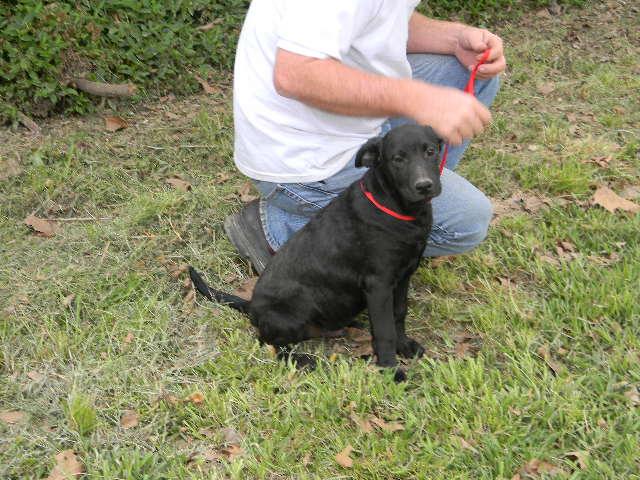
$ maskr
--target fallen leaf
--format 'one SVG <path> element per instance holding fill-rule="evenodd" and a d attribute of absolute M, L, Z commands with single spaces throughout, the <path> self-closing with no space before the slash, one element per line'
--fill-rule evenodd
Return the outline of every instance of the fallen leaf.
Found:
<path fill-rule="evenodd" d="M 10 158 L 3 162 L 3 163 L 0 167 L 0 181 L 8 179 L 17 176 L 21 174 L 23 170 L 18 159 Z"/>
<path fill-rule="evenodd" d="M 335 457 L 335 459 L 338 464 L 345 468 L 352 468 L 353 464 L 353 460 L 350 456 L 353 450 L 353 448 L 350 444 L 339 453 Z"/>
<path fill-rule="evenodd" d="M 70 307 L 74 300 L 75 300 L 76 296 L 75 294 L 70 294 L 63 299 L 63 303 L 62 301 L 64 307 Z"/>
<path fill-rule="evenodd" d="M 543 345 L 537 349 L 537 353 L 541 356 L 547 365 L 552 371 L 556 376 L 560 372 L 561 368 L 561 364 L 553 359 L 551 355 L 547 346 Z"/>
<path fill-rule="evenodd" d="M 197 27 L 196 29 L 200 31 L 206 31 L 210 30 L 215 27 L 215 25 L 222 23 L 222 19 L 218 18 L 213 21 L 201 26 Z"/>
<path fill-rule="evenodd" d="M 634 213 L 640 212 L 640 206 L 619 196 L 607 187 L 603 186 L 598 188 L 591 200 L 592 205 L 598 205 L 613 213 L 618 209 L 629 212 Z"/>
<path fill-rule="evenodd" d="M 373 348 L 371 342 L 367 343 L 357 344 L 357 346 L 351 350 L 351 355 L 356 358 L 367 357 L 371 357 L 374 353 Z"/>
<path fill-rule="evenodd" d="M 179 265 L 181 266 L 172 265 L 168 267 L 170 276 L 175 279 L 179 278 L 182 274 L 188 271 L 188 267 L 190 267 L 186 264 Z"/>
<path fill-rule="evenodd" d="M 122 129 L 127 128 L 129 125 L 125 120 L 120 117 L 116 116 L 104 116 L 105 124 L 105 129 L 110 132 L 115 132 Z"/>
<path fill-rule="evenodd" d="M 640 395 L 637 388 L 633 387 L 624 394 L 633 406 L 637 406 L 640 405 Z"/>
<path fill-rule="evenodd" d="M 25 224 L 33 228 L 39 235 L 50 238 L 54 236 L 57 230 L 57 224 L 53 221 L 45 219 L 39 218 L 33 215 L 29 215 L 24 221 Z"/>
<path fill-rule="evenodd" d="M 546 82 L 538 86 L 537 89 L 538 92 L 544 95 L 548 95 L 554 91 L 555 89 L 555 85 L 551 82 Z"/>
<path fill-rule="evenodd" d="M 225 183 L 227 181 L 231 178 L 231 174 L 227 172 L 219 172 L 216 176 L 214 183 L 219 184 Z"/>
<path fill-rule="evenodd" d="M 125 411 L 120 420 L 120 424 L 123 429 L 128 429 L 136 427 L 139 423 L 139 417 L 138 413 L 132 410 Z"/>
<path fill-rule="evenodd" d="M 304 456 L 302 460 L 303 467 L 304 466 L 308 466 L 311 462 L 311 455 L 308 451 Z"/>
<path fill-rule="evenodd" d="M 226 427 L 221 430 L 225 443 L 229 445 L 240 445 L 242 440 L 241 435 L 234 429 L 230 427 Z"/>
<path fill-rule="evenodd" d="M 370 415 L 369 419 L 371 423 L 383 430 L 387 432 L 394 432 L 404 430 L 405 428 L 401 423 L 397 422 L 387 422 L 380 418 L 374 415 Z"/>
<path fill-rule="evenodd" d="M 350 340 L 359 343 L 368 343 L 372 341 L 372 337 L 370 332 L 366 330 L 352 327 L 346 327 L 345 330 L 346 337 Z"/>
<path fill-rule="evenodd" d="M 477 449 L 467 441 L 463 438 L 458 436 L 452 436 L 459 442 L 461 447 L 465 449 L 469 450 L 476 454 L 479 453 Z"/>
<path fill-rule="evenodd" d="M 579 468 L 582 470 L 587 470 L 587 462 L 586 460 L 590 452 L 584 451 L 573 451 L 565 454 L 567 458 L 578 463 Z"/>
<path fill-rule="evenodd" d="M 194 75 L 195 78 L 202 87 L 205 93 L 208 94 L 213 94 L 218 92 L 217 88 L 212 86 L 204 79 L 203 79 L 197 75 Z"/>
<path fill-rule="evenodd" d="M 363 432 L 368 434 L 373 432 L 373 427 L 371 423 L 368 419 L 364 419 L 358 416 L 355 412 L 351 411 L 349 417 Z"/>
<path fill-rule="evenodd" d="M 560 262 L 555 258 L 548 254 L 543 254 L 538 258 L 542 261 L 546 263 L 550 264 L 554 266 L 560 266 Z"/>
<path fill-rule="evenodd" d="M 232 293 L 235 295 L 246 300 L 251 300 L 255 286 L 259 278 L 260 277 L 251 277 L 244 280 L 244 282 Z"/>
<path fill-rule="evenodd" d="M 54 468 L 46 480 L 68 480 L 71 478 L 82 475 L 84 472 L 84 468 L 77 458 L 73 450 L 66 450 L 59 453 L 55 456 L 56 464 Z"/>
<path fill-rule="evenodd" d="M 457 358 L 461 359 L 466 357 L 468 354 L 469 349 L 471 348 L 471 343 L 462 342 L 461 343 L 457 343 L 454 350 Z"/>
<path fill-rule="evenodd" d="M 185 398 L 185 402 L 186 401 L 190 402 L 196 405 L 200 405 L 204 402 L 205 398 L 203 394 L 199 392 L 195 392 Z"/>
<path fill-rule="evenodd" d="M 546 8 L 544 8 L 536 12 L 536 17 L 541 18 L 551 18 L 552 16 L 548 9 Z"/>
<path fill-rule="evenodd" d="M 26 418 L 26 414 L 23 412 L 13 410 L 15 411 L 6 411 L 0 412 L 0 420 L 8 424 L 13 424 L 22 423 Z"/>
<path fill-rule="evenodd" d="M 43 380 L 44 379 L 44 375 L 36 371 L 29 371 L 26 375 L 27 375 L 27 377 L 36 382 L 39 382 Z"/>
<path fill-rule="evenodd" d="M 188 182 L 180 178 L 176 177 L 170 177 L 165 180 L 166 183 L 172 186 L 178 190 L 185 192 L 189 191 L 192 189 L 192 185 Z"/>
<path fill-rule="evenodd" d="M 612 156 L 610 155 L 608 156 L 601 156 L 592 158 L 591 161 L 599 166 L 603 168 L 608 168 L 611 160 L 612 160 Z"/>
<path fill-rule="evenodd" d="M 134 338 L 134 334 L 132 332 L 128 332 L 128 333 L 123 340 L 123 344 L 127 345 L 131 343 L 132 342 Z"/>
<path fill-rule="evenodd" d="M 248 203 L 255 200 L 259 198 L 259 196 L 252 193 L 252 186 L 251 182 L 246 182 L 239 188 L 238 192 L 240 196 L 240 200 L 244 203 Z"/>
<path fill-rule="evenodd" d="M 229 461 L 233 461 L 238 457 L 243 456 L 245 452 L 240 446 L 236 445 L 231 445 L 220 449 L 220 453 L 222 453 Z"/>
<path fill-rule="evenodd" d="M 534 458 L 525 464 L 521 469 L 520 474 L 526 477 L 545 475 L 554 476 L 565 473 L 561 468 L 554 465 L 548 462 L 539 460 Z"/>

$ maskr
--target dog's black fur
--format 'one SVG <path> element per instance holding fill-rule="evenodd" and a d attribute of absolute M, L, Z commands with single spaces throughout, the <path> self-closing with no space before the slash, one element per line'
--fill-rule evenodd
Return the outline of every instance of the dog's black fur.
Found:
<path fill-rule="evenodd" d="M 257 283 L 251 302 L 210 288 L 192 267 L 189 272 L 197 290 L 213 301 L 226 304 L 249 315 L 252 323 L 258 330 L 260 340 L 277 347 L 282 354 L 288 354 L 291 345 L 311 338 L 318 329 L 335 330 L 349 325 L 357 314 L 367 306 L 373 340 L 373 347 L 379 366 L 392 367 L 397 365 L 396 353 L 406 357 L 422 356 L 425 348 L 405 334 L 405 321 L 409 280 L 417 268 L 432 226 L 432 210 L 430 199 L 440 194 L 439 155 L 442 143 L 431 128 L 414 125 L 405 125 L 392 130 L 383 137 L 369 140 L 356 155 L 356 167 L 369 167 L 361 182 L 380 204 L 401 214 L 415 217 L 415 221 L 404 221 L 393 217 L 376 208 L 364 195 L 359 181 L 350 186 L 289 240 L 273 257 Z M 299 364 L 311 361 L 309 356 L 291 354 Z M 405 378 L 402 370 L 396 370 L 396 379 Z"/>

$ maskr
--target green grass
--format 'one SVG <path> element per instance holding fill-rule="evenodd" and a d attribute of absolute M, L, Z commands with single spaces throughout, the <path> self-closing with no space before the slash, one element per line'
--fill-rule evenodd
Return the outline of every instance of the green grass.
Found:
<path fill-rule="evenodd" d="M 200 266 L 213 284 L 231 291 L 251 274 L 247 264 L 239 258 L 221 230 L 224 217 L 241 206 L 236 191 L 246 181 L 233 167 L 231 101 L 228 87 L 218 95 L 136 106 L 136 110 L 119 112 L 132 126 L 115 134 L 105 133 L 101 117 L 50 120 L 41 138 L 7 131 L 0 132 L 1 179 L 17 166 L 21 172 L 0 182 L 0 409 L 25 412 L 25 421 L 10 425 L 0 420 L 0 479 L 46 478 L 58 452 L 73 448 L 91 478 L 126 479 L 191 478 L 286 479 L 510 479 L 534 458 L 563 469 L 556 479 L 640 479 L 640 413 L 630 397 L 640 385 L 640 216 L 609 212 L 587 205 L 595 186 L 608 183 L 616 192 L 640 182 L 640 84 L 637 67 L 640 21 L 629 9 L 596 6 L 551 19 L 532 18 L 499 29 L 508 46 L 509 66 L 491 130 L 476 141 L 459 170 L 496 200 L 505 199 L 519 191 L 544 197 L 550 203 L 535 213 L 516 210 L 492 227 L 487 241 L 474 252 L 434 266 L 425 261 L 412 282 L 408 329 L 427 346 L 427 358 L 409 363 L 409 381 L 399 386 L 364 362 L 342 353 L 342 341 L 313 342 L 303 347 L 320 355 L 319 370 L 304 374 L 275 360 L 268 348 L 259 346 L 246 318 L 225 308 L 184 302 L 183 275 L 175 279 L 169 272 L 185 262 Z M 61 222 L 57 236 L 42 239 L 21 223 L 32 212 L 49 218 L 94 217 L 100 220 Z M 239 432 L 244 455 L 232 461 L 204 461 L 202 454 L 223 448 L 225 426 Z M 370 414 L 405 425 L 404 431 L 364 433 L 349 417 L 351 409 L 363 418 Z M 339 467 L 334 456 L 349 444 L 353 447 L 354 468 Z M 188 193 L 172 189 L 164 179 L 177 174 L 194 185 Z M 560 240 L 575 245 L 577 259 L 560 258 L 555 251 Z M 128 409 L 139 413 L 139 425 L 124 429 L 119 420 Z M 473 346 L 464 359 L 455 353 L 462 333 Z M 564 39 L 572 31 L 580 31 L 580 50 Z M 551 80 L 556 89 L 543 96 L 536 87 Z M 195 392 L 205 396 L 201 405 L 183 400 Z M 589 160 L 611 155 L 606 168 Z M 584 452 L 584 470 L 570 452 Z M 557 265 L 544 261 L 545 254 L 559 259 Z"/>

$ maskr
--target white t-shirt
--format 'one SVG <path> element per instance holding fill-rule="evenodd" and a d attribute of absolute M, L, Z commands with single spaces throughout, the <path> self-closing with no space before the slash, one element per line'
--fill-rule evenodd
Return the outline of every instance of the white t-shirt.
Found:
<path fill-rule="evenodd" d="M 252 0 L 240 37 L 235 61 L 234 86 L 235 160 L 240 171 L 254 179 L 282 183 L 319 181 L 328 178 L 345 167 L 360 146 L 368 139 L 378 134 L 385 118 L 353 117 L 330 113 L 279 95 L 275 90 L 273 76 L 277 48 L 315 58 L 334 58 L 349 66 L 373 73 L 396 78 L 411 78 L 411 70 L 407 60 L 408 21 L 420 0 Z"/>

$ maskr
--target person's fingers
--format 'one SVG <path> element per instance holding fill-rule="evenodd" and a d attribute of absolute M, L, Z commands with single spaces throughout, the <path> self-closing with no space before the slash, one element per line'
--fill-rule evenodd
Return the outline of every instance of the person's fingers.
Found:
<path fill-rule="evenodd" d="M 475 110 L 477 115 L 483 126 L 487 126 L 491 121 L 492 118 L 491 113 L 482 103 L 476 100 L 475 105 Z"/>
<path fill-rule="evenodd" d="M 494 62 L 486 64 L 481 65 L 478 69 L 478 78 L 485 79 L 493 77 L 503 72 L 506 68 L 506 61 L 504 57 L 501 57 Z"/>

